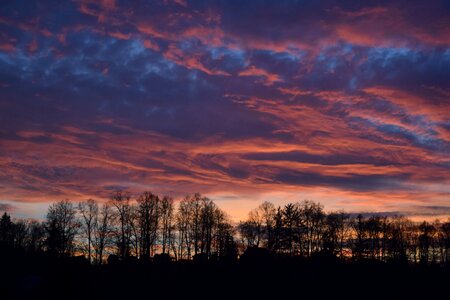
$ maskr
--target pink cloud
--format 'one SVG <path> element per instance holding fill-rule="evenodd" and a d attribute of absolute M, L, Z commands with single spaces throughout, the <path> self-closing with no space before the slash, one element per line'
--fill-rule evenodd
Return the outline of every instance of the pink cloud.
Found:
<path fill-rule="evenodd" d="M 207 68 L 200 60 L 200 58 L 195 54 L 189 53 L 185 53 L 174 44 L 171 44 L 166 52 L 163 54 L 165 58 L 189 69 L 195 69 L 203 72 L 209 75 L 215 75 L 230 76 L 227 72 L 220 70 Z"/>
<path fill-rule="evenodd" d="M 246 69 L 238 73 L 239 76 L 250 76 L 263 77 L 264 79 L 264 85 L 271 86 L 276 82 L 280 82 L 283 81 L 280 77 L 279 75 L 272 73 L 260 68 L 258 68 L 252 65 L 253 66 L 250 66 Z"/>

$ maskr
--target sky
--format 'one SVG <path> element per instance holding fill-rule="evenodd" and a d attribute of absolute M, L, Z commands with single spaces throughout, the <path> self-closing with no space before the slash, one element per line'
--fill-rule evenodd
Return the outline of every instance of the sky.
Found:
<path fill-rule="evenodd" d="M 197 191 L 211 198 L 235 220 L 245 218 L 247 212 L 264 201 L 270 201 L 277 205 L 309 199 L 323 204 L 327 210 L 401 213 L 411 217 L 450 217 L 450 1 L 154 1 L 77 0 L 73 1 L 2 1 L 0 5 L 0 210 L 6 210 L 16 217 L 43 217 L 50 202 L 65 199 L 78 201 L 90 198 L 105 200 L 116 190 L 125 190 L 134 195 L 146 190 L 179 198 Z"/>

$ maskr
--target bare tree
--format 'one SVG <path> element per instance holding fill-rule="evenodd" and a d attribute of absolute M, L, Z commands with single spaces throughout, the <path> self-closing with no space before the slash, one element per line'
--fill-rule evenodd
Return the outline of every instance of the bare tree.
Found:
<path fill-rule="evenodd" d="M 264 245 L 270 250 L 272 250 L 273 244 L 273 229 L 275 225 L 275 218 L 276 210 L 275 206 L 271 203 L 267 201 L 261 204 L 257 209 L 261 218 L 262 218 L 263 224 L 263 229 Z"/>
<path fill-rule="evenodd" d="M 174 212 L 173 203 L 173 199 L 165 195 L 161 201 L 160 216 L 161 214 L 161 227 L 162 249 L 162 253 L 166 253 L 167 248 L 170 252 L 170 247 L 172 243 L 173 218 L 173 210 Z"/>
<path fill-rule="evenodd" d="M 187 195 L 183 200 L 181 200 L 179 204 L 178 209 L 176 216 L 176 227 L 178 231 L 178 255 L 181 259 L 185 258 L 190 259 L 191 257 L 192 241 L 192 237 L 191 233 L 192 231 L 191 227 L 192 225 L 191 204 L 190 200 Z"/>
<path fill-rule="evenodd" d="M 78 203 L 78 210 L 81 217 L 81 222 L 84 233 L 86 235 L 87 239 L 88 255 L 88 259 L 91 264 L 92 261 L 92 256 L 91 252 L 92 246 L 92 237 L 95 230 L 97 229 L 98 215 L 99 212 L 98 205 L 95 200 L 91 199 L 83 202 Z"/>
<path fill-rule="evenodd" d="M 310 201 L 306 200 L 298 204 L 298 208 L 300 215 L 302 225 L 305 232 L 306 252 L 308 257 L 312 255 L 310 254 L 314 251 L 320 250 L 321 246 L 322 236 L 324 230 L 324 226 L 325 214 L 323 211 L 323 205 Z"/>
<path fill-rule="evenodd" d="M 216 256 L 220 259 L 223 258 L 228 258 L 235 259 L 237 256 L 237 247 L 233 237 L 235 233 L 235 231 L 228 217 L 224 211 L 217 207 L 214 214 L 215 216 L 215 221 L 214 242 L 213 244 L 215 251 Z"/>
<path fill-rule="evenodd" d="M 348 231 L 348 225 L 347 220 L 349 219 L 349 215 L 341 211 L 342 212 L 335 212 L 329 213 L 326 217 L 325 226 L 325 230 L 323 238 L 324 242 L 324 247 L 329 251 L 334 254 L 338 254 L 342 258 L 344 258 L 344 244 L 347 238 Z"/>
<path fill-rule="evenodd" d="M 400 216 L 395 216 L 391 218 L 390 223 L 388 229 L 388 233 L 387 250 L 391 258 L 398 261 L 403 260 L 401 261 L 407 260 L 408 242 L 408 233 L 409 229 L 412 225 L 410 221 L 404 217 Z"/>
<path fill-rule="evenodd" d="M 130 254 L 130 246 L 132 230 L 129 222 L 131 211 L 130 198 L 130 194 L 122 191 L 118 191 L 111 197 L 111 204 L 116 210 L 117 218 L 114 218 L 119 222 L 118 242 L 119 250 L 119 254 L 122 259 L 127 258 Z"/>
<path fill-rule="evenodd" d="M 211 249 L 213 236 L 214 232 L 215 220 L 214 214 L 216 209 L 215 203 L 208 198 L 204 197 L 202 199 L 201 218 L 200 216 L 201 222 L 201 227 L 200 250 L 201 253 L 205 253 L 208 258 L 211 253 Z"/>
<path fill-rule="evenodd" d="M 264 242 L 267 246 L 267 234 L 271 229 L 273 225 L 273 220 L 275 212 L 275 207 L 271 206 L 269 202 L 265 202 L 265 203 L 250 211 L 248 215 L 248 219 L 244 222 L 240 222 L 238 226 L 239 231 L 242 239 L 247 246 L 254 247 L 259 247 Z"/>
<path fill-rule="evenodd" d="M 110 203 L 104 203 L 99 209 L 97 216 L 96 225 L 92 241 L 96 259 L 95 260 L 97 264 L 102 264 L 103 260 L 103 256 L 106 248 L 110 245 L 111 241 L 111 236 L 113 232 L 113 212 Z"/>
<path fill-rule="evenodd" d="M 150 256 L 158 237 L 159 211 L 159 204 L 160 200 L 158 196 L 150 192 L 144 192 L 137 200 L 138 207 L 137 208 L 137 216 L 139 224 L 140 235 L 140 239 L 141 257 L 148 260 Z"/>

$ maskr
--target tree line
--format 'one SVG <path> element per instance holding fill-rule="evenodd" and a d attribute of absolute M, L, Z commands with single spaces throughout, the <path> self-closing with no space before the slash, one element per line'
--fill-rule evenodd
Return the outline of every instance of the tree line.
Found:
<path fill-rule="evenodd" d="M 67 200 L 50 204 L 45 221 L 13 219 L 5 212 L 0 220 L 0 248 L 29 253 L 45 253 L 56 257 L 83 256 L 92 264 L 101 264 L 105 262 L 140 260 L 149 261 L 153 259 L 186 260 L 236 259 L 239 255 L 253 253 L 257 249 L 269 255 L 310 257 L 321 255 L 348 260 L 359 260 L 400 261 L 416 263 L 450 264 L 450 222 L 414 222 L 403 216 L 374 216 L 352 215 L 342 211 L 326 213 L 322 204 L 311 201 L 304 201 L 277 207 L 269 202 L 265 202 L 249 212 L 247 219 L 236 224 L 210 199 L 199 194 L 188 195 L 175 205 L 173 198 L 166 196 L 161 197 L 151 192 L 144 192 L 133 200 L 128 192 L 119 191 L 114 193 L 109 201 L 100 203 L 91 199 L 76 204 Z"/>

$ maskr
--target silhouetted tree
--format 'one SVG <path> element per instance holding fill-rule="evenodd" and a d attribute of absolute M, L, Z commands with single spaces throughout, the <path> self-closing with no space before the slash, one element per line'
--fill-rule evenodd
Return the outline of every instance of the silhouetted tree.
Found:
<path fill-rule="evenodd" d="M 278 207 L 276 211 L 274 219 L 273 240 L 273 244 L 272 251 L 276 253 L 277 253 L 283 250 L 283 238 L 284 234 L 283 225 L 283 215 L 281 207 Z"/>
<path fill-rule="evenodd" d="M 0 246 L 3 247 L 12 247 L 14 243 L 13 227 L 14 225 L 11 219 L 10 215 L 8 215 L 5 211 L 0 220 Z"/>
<path fill-rule="evenodd" d="M 200 253 L 204 254 L 208 257 L 210 256 L 214 231 L 215 223 L 215 216 L 214 216 L 216 209 L 214 202 L 207 198 L 203 196 L 201 204 L 202 204 L 200 215 L 201 224 L 200 244 Z"/>
<path fill-rule="evenodd" d="M 28 250 L 31 252 L 41 252 L 44 250 L 46 234 L 45 227 L 43 224 L 35 220 L 31 220 L 28 225 L 29 229 Z"/>
<path fill-rule="evenodd" d="M 442 254 L 442 259 L 443 263 L 449 264 L 450 262 L 450 222 L 446 222 L 441 225 L 440 236 L 440 242 Z"/>
<path fill-rule="evenodd" d="M 46 242 L 47 250 L 50 252 L 60 256 L 71 255 L 74 250 L 74 240 L 79 228 L 79 224 L 76 217 L 76 210 L 73 204 L 67 200 L 64 200 L 53 204 L 49 207 L 46 219 L 46 227 L 47 237 Z"/>
<path fill-rule="evenodd" d="M 263 229 L 264 245 L 270 250 L 272 250 L 273 244 L 273 228 L 275 224 L 275 218 L 276 210 L 275 206 L 271 203 L 267 201 L 266 201 L 259 205 L 257 209 L 257 210 L 263 221 Z"/>
<path fill-rule="evenodd" d="M 349 215 L 343 212 L 333 212 L 326 215 L 325 228 L 323 238 L 324 247 L 328 251 L 344 259 L 344 247 L 348 237 L 349 230 L 348 225 Z"/>
<path fill-rule="evenodd" d="M 165 254 L 167 249 L 170 253 L 170 248 L 172 244 L 173 240 L 173 233 L 172 235 L 173 227 L 173 214 L 174 210 L 173 205 L 173 199 L 167 196 L 164 196 L 160 203 L 161 227 L 162 249 L 162 253 Z"/>
<path fill-rule="evenodd" d="M 306 251 L 308 258 L 313 251 L 319 251 L 321 248 L 322 235 L 324 230 L 324 226 L 325 214 L 323 211 L 323 205 L 310 201 L 306 200 L 298 204 L 298 210 L 300 215 L 301 223 L 304 229 L 304 237 L 306 244 Z"/>
<path fill-rule="evenodd" d="M 116 216 L 115 220 L 117 220 L 119 225 L 118 238 L 118 244 L 119 256 L 123 259 L 127 258 L 130 254 L 130 248 L 132 229 L 130 224 L 131 216 L 132 211 L 130 203 L 130 194 L 122 191 L 118 191 L 111 197 L 111 205 L 115 208 L 116 212 Z"/>
<path fill-rule="evenodd" d="M 382 227 L 381 218 L 378 216 L 373 216 L 366 220 L 363 227 L 367 237 L 366 241 L 368 245 L 368 249 L 367 250 L 369 255 L 371 259 L 379 259 L 381 254 L 380 249 L 381 243 L 380 245 L 381 239 Z"/>
<path fill-rule="evenodd" d="M 112 235 L 114 231 L 113 224 L 113 219 L 114 213 L 110 203 L 104 203 L 99 210 L 95 220 L 96 227 L 94 231 L 92 242 L 95 253 L 96 259 L 96 263 L 102 264 L 103 260 L 103 256 L 106 248 L 112 243 Z"/>
<path fill-rule="evenodd" d="M 262 211 L 261 206 L 255 209 L 254 209 L 249 212 L 247 220 L 239 223 L 238 228 L 242 239 L 244 243 L 248 247 L 260 247 L 260 245 L 265 238 L 266 234 L 265 222 L 267 225 L 267 220 L 263 210 Z M 268 224 L 272 225 L 273 221 L 271 220 Z"/>
<path fill-rule="evenodd" d="M 260 230 L 261 232 L 260 226 L 249 220 L 243 222 L 241 221 L 238 226 L 238 230 L 240 234 L 242 241 L 246 247 L 257 247 L 259 246 L 260 236 Z"/>
<path fill-rule="evenodd" d="M 238 253 L 236 240 L 241 239 L 248 253 L 260 250 L 264 253 L 278 255 L 328 257 L 332 255 L 345 259 L 351 254 L 355 260 L 367 259 L 385 261 L 417 262 L 439 264 L 448 264 L 450 260 L 450 222 L 441 223 L 440 221 L 416 223 L 402 216 L 391 217 L 376 215 L 365 217 L 361 214 L 351 219 L 344 211 L 325 213 L 322 205 L 311 201 L 287 204 L 276 209 L 270 202 L 265 202 L 249 212 L 248 219 L 233 227 L 228 216 L 210 199 L 199 194 L 189 195 L 180 201 L 176 211 L 172 197 L 162 197 L 146 191 L 132 203 L 129 193 L 119 191 L 114 194 L 110 201 L 100 207 L 93 199 L 78 203 L 77 209 L 67 199 L 53 204 L 48 209 L 46 221 L 42 223 L 34 220 L 14 219 L 5 212 L 0 219 L 0 249 L 9 249 L 7 253 L 33 253 L 45 251 L 60 256 L 69 256 L 83 249 L 87 261 L 102 264 L 105 254 L 118 254 L 110 257 L 112 261 L 144 259 L 148 260 L 153 256 L 158 262 L 171 261 L 172 254 L 177 259 L 195 259 L 201 261 L 212 259 L 235 259 Z"/>
<path fill-rule="evenodd" d="M 192 221 L 191 208 L 191 204 L 188 197 L 186 197 L 179 202 L 178 210 L 176 216 L 176 227 L 178 231 L 178 256 L 181 260 L 185 258 L 190 259 L 191 257 L 192 235 L 190 234 L 192 231 L 191 227 L 192 225 Z"/>
<path fill-rule="evenodd" d="M 192 257 L 192 250 L 194 251 L 194 255 L 200 253 L 202 241 L 202 218 L 204 217 L 202 214 L 203 204 L 206 202 L 202 200 L 202 196 L 199 193 L 187 196 L 180 202 L 177 219 L 177 227 L 180 231 L 181 237 L 181 243 L 179 246 L 182 253 L 184 248 L 186 251 L 186 256 L 188 259 Z"/>
<path fill-rule="evenodd" d="M 403 261 L 407 259 L 408 242 L 407 231 L 410 225 L 410 221 L 405 218 L 401 216 L 395 216 L 391 218 L 388 228 L 388 236 L 389 236 L 387 244 L 387 250 L 391 259 L 398 261 Z"/>
<path fill-rule="evenodd" d="M 283 208 L 282 213 L 282 235 L 283 247 L 290 255 L 294 254 L 295 248 L 295 244 L 300 245 L 301 233 L 301 229 L 300 211 L 297 205 L 290 203 Z"/>
<path fill-rule="evenodd" d="M 137 216 L 139 225 L 141 245 L 141 255 L 143 258 L 148 260 L 150 258 L 152 250 L 157 240 L 158 234 L 158 228 L 160 216 L 160 200 L 158 196 L 150 192 L 144 192 L 137 200 L 138 207 L 137 208 Z"/>
<path fill-rule="evenodd" d="M 429 263 L 430 249 L 433 243 L 434 234 L 436 233 L 436 228 L 431 224 L 425 221 L 418 227 L 420 233 L 419 238 L 419 252 L 420 262 L 423 263 Z"/>
<path fill-rule="evenodd" d="M 215 252 L 218 258 L 222 258 L 235 259 L 237 256 L 237 246 L 234 240 L 235 231 L 228 218 L 226 214 L 220 209 L 216 207 L 215 214 L 215 223 L 216 225 L 214 237 L 214 244 Z"/>
<path fill-rule="evenodd" d="M 92 260 L 92 256 L 91 252 L 92 244 L 92 237 L 94 233 L 97 228 L 98 214 L 98 204 L 92 199 L 87 200 L 87 201 L 79 203 L 78 208 L 79 212 L 81 216 L 81 222 L 84 234 L 86 235 L 87 239 L 88 255 L 88 259 L 91 264 Z"/>
<path fill-rule="evenodd" d="M 17 221 L 13 223 L 13 228 L 12 226 L 13 234 L 13 247 L 17 249 L 26 249 L 27 243 L 28 243 L 29 229 L 28 222 L 25 220 L 17 220 Z"/>
<path fill-rule="evenodd" d="M 352 254 L 353 258 L 360 259 L 364 258 L 365 250 L 366 237 L 365 222 L 365 218 L 360 214 L 355 218 L 357 219 L 353 219 L 351 223 L 355 236 L 353 240 Z"/>

